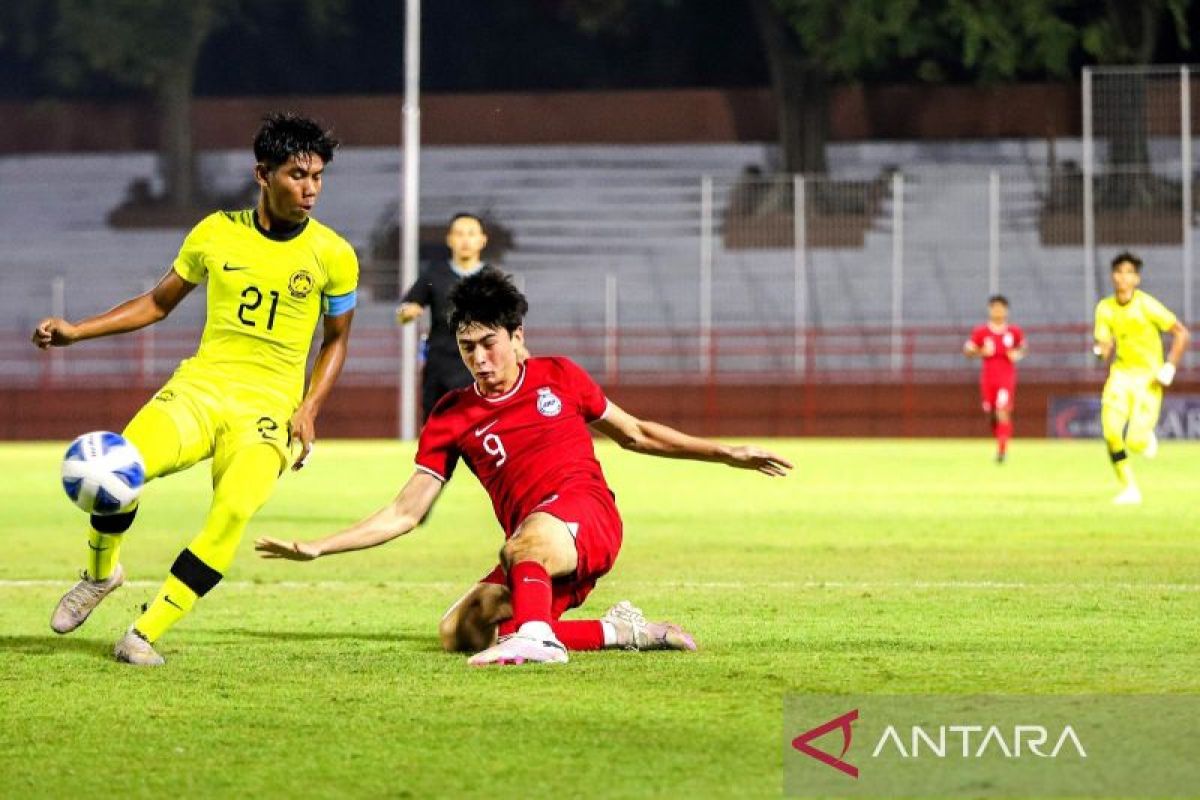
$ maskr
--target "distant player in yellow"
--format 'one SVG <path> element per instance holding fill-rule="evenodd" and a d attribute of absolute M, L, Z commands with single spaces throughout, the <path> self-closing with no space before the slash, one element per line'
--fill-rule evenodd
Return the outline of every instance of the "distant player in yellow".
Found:
<path fill-rule="evenodd" d="M 181 363 L 169 381 L 132 419 L 123 433 L 143 454 L 147 480 L 183 470 L 211 457 L 214 494 L 208 517 L 199 533 L 177 557 L 158 595 L 115 646 L 117 660 L 142 666 L 164 663 L 152 645 L 220 581 L 230 564 L 247 523 L 269 497 L 278 478 L 288 466 L 299 470 L 313 447 L 316 417 L 339 375 L 345 359 L 356 296 L 359 264 L 351 245 L 309 215 L 321 191 L 324 172 L 338 143 L 314 121 L 290 114 L 268 115 L 254 140 L 255 176 L 261 192 L 255 209 L 210 214 L 188 234 L 173 265 L 153 289 L 102 314 L 74 323 L 56 317 L 40 321 L 32 340 L 41 349 L 136 330 L 164 319 L 198 284 L 207 282 L 206 323 L 197 354 Z M 80 580 L 60 601 L 50 621 L 55 632 L 66 633 L 80 626 L 101 600 L 124 582 L 125 571 L 117 559 L 122 536 L 134 520 L 136 509 L 124 514 L 91 517 L 88 565 Z M 315 327 L 323 314 L 323 336 L 307 392 L 304 387 L 306 361 Z"/>
<path fill-rule="evenodd" d="M 1173 313 L 1152 296 L 1139 290 L 1142 261 L 1132 253 L 1122 252 L 1111 261 L 1111 275 L 1115 294 L 1100 301 L 1095 308 L 1094 354 L 1104 362 L 1115 354 L 1102 395 L 1102 428 L 1109 453 L 1122 489 L 1113 502 L 1117 504 L 1138 504 L 1143 500 L 1128 457 L 1128 452 L 1141 453 L 1148 458 L 1154 458 L 1158 446 L 1155 430 L 1162 404 L 1163 389 L 1171 384 L 1189 340 L 1189 332 Z M 1172 333 L 1172 344 L 1164 363 L 1162 333 Z"/>

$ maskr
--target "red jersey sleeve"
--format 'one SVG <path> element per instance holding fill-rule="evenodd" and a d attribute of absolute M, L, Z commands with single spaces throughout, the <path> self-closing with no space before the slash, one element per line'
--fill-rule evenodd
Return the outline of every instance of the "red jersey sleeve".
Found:
<path fill-rule="evenodd" d="M 562 379 L 565 384 L 579 400 L 580 411 L 585 421 L 590 424 L 603 417 L 608 407 L 608 400 L 601 388 L 583 368 L 566 358 L 558 360 L 562 370 Z"/>
<path fill-rule="evenodd" d="M 415 461 L 417 468 L 429 472 L 443 481 L 449 481 L 460 455 L 457 444 L 455 404 L 451 402 L 449 394 L 436 405 L 420 434 Z"/>
<path fill-rule="evenodd" d="M 1015 349 L 1023 347 L 1025 343 L 1025 339 L 1024 334 L 1021 328 L 1017 326 L 1010 326 L 1013 333 L 1014 339 L 1013 349 Z"/>
<path fill-rule="evenodd" d="M 988 331 L 986 326 L 980 326 L 974 327 L 968 340 L 977 347 L 982 347 L 983 343 L 987 336 Z"/>

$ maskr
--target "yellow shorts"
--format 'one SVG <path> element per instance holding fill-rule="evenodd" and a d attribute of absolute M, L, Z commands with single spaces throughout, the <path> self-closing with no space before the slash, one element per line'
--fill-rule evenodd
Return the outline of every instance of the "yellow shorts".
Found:
<path fill-rule="evenodd" d="M 231 457 L 240 450 L 253 445 L 268 444 L 279 454 L 281 473 L 292 461 L 289 423 L 294 409 L 291 403 L 267 393 L 236 385 L 219 385 L 189 378 L 173 378 L 138 412 L 126 427 L 125 434 L 138 448 L 146 462 L 146 478 L 150 479 L 183 470 L 209 457 L 213 458 L 213 475 L 220 476 Z"/>
<path fill-rule="evenodd" d="M 1163 389 L 1152 373 L 1117 371 L 1110 372 L 1102 393 L 1102 420 L 1105 430 L 1105 437 L 1115 442 L 1123 436 L 1138 441 L 1145 439 L 1154 429 L 1157 424 L 1163 399 Z M 1123 430 L 1128 425 L 1127 433 Z"/>

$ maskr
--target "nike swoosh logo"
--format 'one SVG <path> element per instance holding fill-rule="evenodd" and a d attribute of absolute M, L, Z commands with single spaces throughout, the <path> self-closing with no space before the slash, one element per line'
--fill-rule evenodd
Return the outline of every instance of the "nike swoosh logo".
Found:
<path fill-rule="evenodd" d="M 88 542 L 88 547 L 92 550 L 96 552 L 102 552 L 110 548 L 105 547 L 98 547 L 94 545 L 90 542 Z"/>
<path fill-rule="evenodd" d="M 248 267 L 242 266 L 236 266 L 225 263 L 223 266 L 223 271 L 239 271 L 248 269 Z"/>
<path fill-rule="evenodd" d="M 482 427 L 475 430 L 475 434 L 477 437 L 482 436 L 491 428 L 499 422 L 498 418 L 487 425 Z"/>
<path fill-rule="evenodd" d="M 164 601 L 169 604 L 181 611 L 185 610 L 181 606 L 170 598 L 169 595 L 164 595 Z"/>
<path fill-rule="evenodd" d="M 547 582 L 539 579 L 535 579 L 527 577 L 523 577 L 522 582 L 525 583 L 535 583 L 547 586 L 550 586 Z"/>

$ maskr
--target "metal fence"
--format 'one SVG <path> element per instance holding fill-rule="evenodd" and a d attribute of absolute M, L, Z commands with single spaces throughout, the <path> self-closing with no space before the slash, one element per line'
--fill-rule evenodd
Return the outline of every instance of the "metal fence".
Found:
<path fill-rule="evenodd" d="M 959 340 L 984 317 L 986 296 L 1000 291 L 1010 298 L 1014 323 L 1071 338 L 1071 346 L 1034 347 L 1025 371 L 1087 370 L 1087 325 L 1096 301 L 1108 291 L 1108 259 L 1129 247 L 1146 259 L 1143 286 L 1191 323 L 1195 311 L 1194 258 L 1196 177 L 1192 155 L 1191 69 L 1088 69 L 1083 76 L 1084 139 L 1023 145 L 1019 156 L 1002 143 L 983 143 L 975 166 L 948 166 L 934 157 L 889 165 L 889 156 L 909 151 L 880 144 L 855 146 L 876 154 L 822 176 L 765 175 L 762 149 L 635 148 L 439 150 L 422 169 L 424 224 L 435 237 L 451 210 L 480 209 L 502 232 L 502 266 L 516 273 L 531 301 L 528 337 L 535 351 L 573 354 L 613 380 L 693 380 L 804 379 L 833 370 L 894 378 L 962 369 Z M 10 325 L 0 348 L 0 384 L 159 375 L 187 350 L 165 342 L 195 342 L 204 306 L 193 297 L 134 348 L 106 342 L 47 356 L 26 345 L 29 327 L 44 313 L 86 316 L 141 290 L 168 262 L 183 232 L 113 230 L 93 201 L 115 178 L 132 179 L 150 167 L 145 154 L 0 159 L 0 307 Z M 363 290 L 347 377 L 352 380 L 395 379 L 399 361 L 391 356 L 397 266 L 384 245 L 395 235 L 395 151 L 346 151 L 322 200 L 322 219 L 349 236 L 362 255 Z M 228 183 L 243 172 L 244 153 L 206 156 L 214 179 Z"/>
<path fill-rule="evenodd" d="M 972 381 L 979 363 L 966 360 L 960 352 L 967 333 L 959 327 L 909 326 L 901 332 L 898 365 L 894 334 L 889 327 L 809 329 L 803 332 L 801 352 L 796 351 L 796 331 L 785 328 L 719 327 L 706 339 L 696 331 L 685 337 L 665 337 L 661 328 L 628 326 L 539 328 L 533 341 L 535 353 L 567 353 L 607 386 L 621 385 L 719 383 L 750 385 L 761 383 L 936 383 Z M 130 335 L 97 340 L 82 347 L 36 352 L 25 342 L 7 338 L 0 346 L 0 388 L 154 389 L 168 378 L 180 361 L 195 352 L 199 331 L 147 329 Z M 1024 329 L 1034 355 L 1021 364 L 1022 381 L 1062 382 L 1094 379 L 1104 374 L 1100 365 L 1079 359 L 1090 347 L 1090 329 L 1081 325 L 1038 325 Z M 371 327 L 353 332 L 350 361 L 339 383 L 360 386 L 395 386 L 402 339 L 396 329 Z"/>
<path fill-rule="evenodd" d="M 1034 349 L 1028 367 L 1052 370 L 1086 368 L 1086 329 L 1093 305 L 1107 285 L 1107 259 L 1120 248 L 1131 247 L 1146 259 L 1143 287 L 1184 316 L 1192 286 L 1181 262 L 1185 233 L 1176 207 L 1165 201 L 1122 212 L 1095 210 L 1094 248 L 1087 247 L 1082 173 L 1060 165 L 1009 166 L 1002 169 L 911 169 L 850 178 L 786 176 L 698 177 L 666 201 L 673 221 L 644 236 L 637 219 L 624 221 L 624 241 L 641 247 L 614 248 L 609 242 L 575 241 L 570 253 L 543 263 L 526 258 L 522 242 L 555 243 L 553 225 L 538 240 L 518 234 L 505 260 L 530 297 L 529 338 L 535 350 L 587 357 L 601 373 L 635 381 L 639 376 L 732 381 L 774 377 L 786 380 L 832 369 L 898 376 L 962 367 L 957 347 L 971 327 L 983 320 L 987 295 L 1001 291 L 1011 299 L 1013 321 L 1024 326 L 1083 330 L 1073 348 Z M 25 345 L 28 327 L 43 313 L 83 316 L 145 289 L 153 279 L 144 269 L 141 275 L 109 276 L 100 284 L 92 271 L 3 277 L 14 328 L 0 352 L 0 381 L 19 382 L 89 373 L 93 376 L 157 375 L 180 348 L 163 350 L 159 340 L 197 340 L 204 305 L 193 297 L 154 333 L 140 334 L 134 351 L 104 342 L 44 357 Z M 360 308 L 348 374 L 365 380 L 397 370 L 378 344 L 394 335 L 390 300 L 376 299 Z M 946 338 L 940 351 L 912 344 Z M 370 356 L 358 342 L 376 342 Z"/>
<path fill-rule="evenodd" d="M 1184 317 L 1191 320 L 1194 308 L 1194 205 L 1195 195 L 1192 85 L 1193 67 L 1182 65 L 1171 67 L 1087 67 L 1082 73 L 1083 148 L 1082 152 L 1084 255 L 1091 265 L 1100 244 L 1138 238 L 1173 239 L 1181 275 L 1180 304 Z"/>

